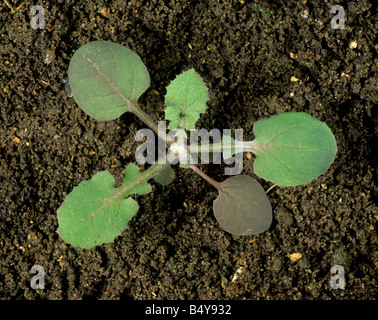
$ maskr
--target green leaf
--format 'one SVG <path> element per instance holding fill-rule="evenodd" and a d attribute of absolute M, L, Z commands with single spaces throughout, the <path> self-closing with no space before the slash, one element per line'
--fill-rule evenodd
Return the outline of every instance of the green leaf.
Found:
<path fill-rule="evenodd" d="M 164 186 L 165 186 L 171 183 L 174 179 L 175 175 L 174 171 L 171 166 L 170 164 L 166 165 L 164 169 L 161 171 L 155 176 L 153 178 L 155 181 Z"/>
<path fill-rule="evenodd" d="M 206 103 L 208 99 L 208 95 L 207 88 L 201 77 L 192 68 L 176 77 L 167 88 L 167 92 L 165 98 L 165 102 L 167 106 L 165 113 L 165 118 L 171 121 L 168 127 L 170 129 L 195 129 L 195 123 L 199 118 L 201 113 L 203 113 L 207 108 Z"/>
<path fill-rule="evenodd" d="M 272 182 L 281 187 L 288 186 L 294 186 L 306 184 L 325 172 L 329 167 L 335 158 L 337 147 L 335 138 L 331 131 L 326 124 L 311 116 L 305 113 L 282 113 L 269 118 L 257 121 L 254 126 L 255 139 L 252 143 L 251 148 L 256 155 L 256 159 L 254 165 L 254 171 L 259 177 Z"/>
<path fill-rule="evenodd" d="M 228 232 L 235 235 L 255 235 L 263 232 L 269 229 L 272 221 L 272 208 L 264 190 L 260 184 L 250 176 L 243 175 L 239 175 L 228 178 L 220 184 L 219 190 L 219 195 L 213 204 L 214 214 L 218 222 L 223 229 Z"/>
<path fill-rule="evenodd" d="M 135 53 L 119 44 L 105 41 L 94 41 L 86 44 L 78 49 L 71 59 L 68 71 L 69 82 L 74 99 L 83 111 L 98 120 L 111 120 L 117 118 L 125 112 L 131 110 L 130 102 L 135 103 L 143 92 L 144 93 L 149 86 L 150 82 L 148 71 L 139 56 Z"/>
<path fill-rule="evenodd" d="M 129 164 L 126 169 L 124 181 L 121 187 L 114 188 L 114 179 L 110 173 L 106 171 L 100 172 L 93 176 L 91 180 L 82 182 L 68 195 L 58 211 L 58 215 L 59 227 L 58 232 L 63 239 L 74 246 L 88 249 L 100 244 L 110 242 L 122 232 L 126 229 L 127 225 L 130 220 L 137 212 L 139 207 L 136 201 L 127 196 L 134 194 L 144 195 L 151 191 L 151 187 L 147 182 L 148 178 L 156 173 L 157 166 L 151 168 L 143 173 L 139 173 L 138 167 L 133 164 Z"/>

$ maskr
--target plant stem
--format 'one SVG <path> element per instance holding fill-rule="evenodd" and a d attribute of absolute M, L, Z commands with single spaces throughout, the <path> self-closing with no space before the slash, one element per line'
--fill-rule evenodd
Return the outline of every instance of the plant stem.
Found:
<path fill-rule="evenodd" d="M 145 171 L 141 173 L 139 178 L 137 179 L 136 180 L 135 184 L 137 185 L 143 181 L 146 181 L 153 177 L 159 172 L 163 170 L 167 164 L 162 164 L 154 163 L 152 166 Z"/>
<path fill-rule="evenodd" d="M 209 153 L 222 152 L 222 142 L 219 143 L 211 144 L 210 143 L 197 145 L 192 145 L 188 146 L 190 154 L 191 153 L 202 153 L 202 151 L 209 152 Z"/>
<path fill-rule="evenodd" d="M 130 101 L 128 100 L 130 108 L 131 106 L 131 111 L 138 117 L 148 126 L 157 134 L 159 134 L 158 129 L 158 125 L 151 119 L 149 115 L 144 112 L 139 106 L 138 104 L 134 104 Z"/>
<path fill-rule="evenodd" d="M 147 181 L 152 178 L 158 173 L 164 169 L 167 164 L 162 164 L 154 163 L 151 167 L 146 170 L 145 171 L 140 173 L 140 174 L 136 180 L 130 184 L 120 189 L 120 191 L 116 194 L 114 198 L 120 197 L 131 190 L 136 186 L 140 184 L 145 181 Z"/>
<path fill-rule="evenodd" d="M 241 152 L 254 152 L 255 154 L 257 148 L 253 143 L 253 141 L 238 141 L 236 142 L 225 143 L 223 142 L 211 144 L 192 145 L 188 146 L 190 154 L 191 153 L 201 153 L 202 151 L 212 153 L 220 152 L 224 152 L 224 150 L 229 150 L 233 154 Z"/>
<path fill-rule="evenodd" d="M 196 166 L 197 165 L 192 164 L 188 166 L 204 179 L 209 183 L 215 187 L 218 191 L 222 191 L 221 183 L 218 182 L 214 180 L 207 175 Z"/>
<path fill-rule="evenodd" d="M 144 112 L 139 106 L 137 103 L 135 104 L 122 95 L 121 97 L 127 102 L 131 112 L 133 113 L 148 126 L 158 135 L 158 137 L 164 141 L 169 144 L 169 141 L 168 136 L 165 131 L 159 130 L 159 129 L 158 125 L 151 119 L 149 115 Z"/>

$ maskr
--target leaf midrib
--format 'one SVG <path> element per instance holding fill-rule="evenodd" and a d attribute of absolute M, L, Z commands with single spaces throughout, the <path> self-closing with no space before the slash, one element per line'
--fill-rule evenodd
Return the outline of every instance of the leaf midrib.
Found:
<path fill-rule="evenodd" d="M 126 97 L 113 83 L 99 68 L 94 62 L 89 59 L 85 57 L 84 56 L 84 60 L 88 62 L 94 69 L 98 75 L 99 76 L 104 80 L 106 81 L 109 86 L 114 92 L 116 94 L 124 101 L 131 112 L 136 113 L 137 110 L 131 100 Z M 134 81 L 133 82 L 132 92 L 134 89 Z"/>

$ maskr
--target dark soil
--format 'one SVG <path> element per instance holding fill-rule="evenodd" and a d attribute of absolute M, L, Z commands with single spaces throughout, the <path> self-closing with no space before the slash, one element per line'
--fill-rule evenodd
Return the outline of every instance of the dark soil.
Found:
<path fill-rule="evenodd" d="M 333 30 L 331 26 L 333 1 L 173 1 L 97 1 L 38 1 L 45 9 L 46 29 L 31 29 L 31 7 L 36 1 L 8 1 L 14 11 L 2 0 L 0 4 L 0 71 L 0 299 L 7 299 L 315 299 L 377 299 L 377 293 L 377 183 L 375 141 L 377 130 L 377 8 L 373 0 L 350 1 L 342 3 L 347 14 L 345 30 Z M 140 104 L 156 121 L 164 118 L 164 89 L 177 74 L 193 66 L 209 87 L 210 98 L 208 109 L 197 124 L 202 128 L 243 128 L 245 138 L 252 138 L 252 126 L 255 121 L 283 111 L 304 111 L 327 123 L 336 136 L 338 151 L 335 161 L 327 172 L 306 186 L 291 188 L 273 188 L 268 194 L 274 210 L 274 221 L 269 231 L 255 237 L 234 237 L 219 228 L 211 209 L 218 192 L 192 171 L 175 167 L 176 180 L 166 188 L 152 182 L 154 192 L 137 198 L 141 208 L 125 232 L 113 242 L 88 250 L 77 249 L 65 243 L 56 232 L 58 225 L 56 211 L 68 193 L 77 185 L 102 170 L 110 170 L 119 184 L 127 164 L 134 161 L 134 134 L 145 125 L 129 113 L 114 121 L 98 122 L 83 113 L 68 94 L 64 83 L 70 58 L 81 45 L 96 39 L 109 40 L 126 46 L 138 53 L 147 66 L 152 80 L 150 89 L 141 97 Z M 330 287 L 331 267 L 338 263 L 346 269 L 346 288 L 334 290 Z M 30 285 L 32 265 L 42 265 L 45 271 L 46 285 L 45 290 L 33 290 Z M 222 181 L 226 178 L 221 165 L 205 165 L 201 168 L 214 179 Z M 252 175 L 267 189 L 272 185 L 253 175 L 253 161 L 245 157 L 243 174 Z M 292 253 L 301 253 L 301 259 L 294 261 Z M 45 60 L 47 53 L 51 54 L 51 62 Z M 356 48 L 350 48 L 352 42 L 358 43 Z"/>

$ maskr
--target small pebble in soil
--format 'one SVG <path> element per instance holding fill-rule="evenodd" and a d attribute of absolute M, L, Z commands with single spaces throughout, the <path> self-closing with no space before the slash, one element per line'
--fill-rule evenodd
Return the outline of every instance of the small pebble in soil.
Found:
<path fill-rule="evenodd" d="M 351 41 L 349 45 L 350 49 L 354 49 L 357 48 L 357 41 L 352 41 L 352 43 Z"/>
<path fill-rule="evenodd" d="M 67 78 L 65 79 L 62 80 L 62 81 L 65 87 L 65 91 L 67 95 L 67 97 L 71 98 L 72 96 L 73 98 L 73 94 L 70 88 L 69 81 L 69 79 Z"/>
<path fill-rule="evenodd" d="M 44 63 L 46 64 L 50 64 L 54 58 L 55 56 L 55 52 L 56 51 L 48 49 L 50 50 L 46 50 L 44 59 Z"/>
<path fill-rule="evenodd" d="M 309 17 L 309 11 L 310 10 L 306 9 L 302 11 L 301 14 L 302 18 L 308 19 L 307 18 Z"/>
<path fill-rule="evenodd" d="M 290 260 L 295 262 L 296 261 L 300 260 L 302 258 L 302 254 L 300 253 L 291 253 L 293 254 L 288 254 L 288 256 Z"/>

